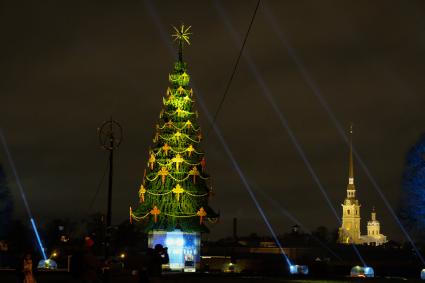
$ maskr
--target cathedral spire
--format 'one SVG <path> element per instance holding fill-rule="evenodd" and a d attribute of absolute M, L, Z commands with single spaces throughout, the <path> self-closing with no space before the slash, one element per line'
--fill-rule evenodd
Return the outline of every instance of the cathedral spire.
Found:
<path fill-rule="evenodd" d="M 353 130 L 353 126 L 351 123 L 349 133 L 349 143 L 350 141 L 349 150 L 349 168 L 348 177 L 347 194 L 347 198 L 355 198 L 355 190 L 354 179 L 353 150 L 353 144 L 352 140 Z"/>
<path fill-rule="evenodd" d="M 352 139 L 353 131 L 353 126 L 351 123 L 350 128 L 350 133 L 349 131 L 350 137 L 350 142 L 349 159 L 349 184 L 353 184 L 354 186 L 354 172 L 353 159 L 353 155 L 352 151 L 353 147 Z"/>
<path fill-rule="evenodd" d="M 361 206 L 359 202 L 356 198 L 356 189 L 354 183 L 354 171 L 353 148 L 352 137 L 353 131 L 353 127 L 351 123 L 349 130 L 349 136 L 348 134 L 349 142 L 348 179 L 348 183 L 346 189 L 347 195 L 342 205 L 343 211 L 341 227 L 339 229 L 339 235 L 338 242 L 346 244 L 361 244 L 363 240 L 361 235 L 360 210 Z"/>

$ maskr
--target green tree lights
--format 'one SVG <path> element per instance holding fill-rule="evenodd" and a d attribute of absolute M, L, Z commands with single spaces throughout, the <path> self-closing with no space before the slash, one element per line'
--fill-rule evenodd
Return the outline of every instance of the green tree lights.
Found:
<path fill-rule="evenodd" d="M 148 161 L 142 184 L 139 190 L 139 196 L 140 206 L 133 211 L 130 207 L 130 219 L 144 223 L 147 231 L 156 230 L 162 230 L 171 231 L 178 228 L 186 232 L 208 232 L 204 224 L 205 219 L 212 219 L 218 216 L 208 205 L 208 199 L 211 192 L 209 177 L 206 171 L 206 163 L 204 154 L 200 148 L 202 137 L 201 131 L 197 122 L 198 112 L 194 110 L 194 103 L 193 90 L 189 87 L 190 77 L 187 73 L 187 64 L 182 60 L 183 43 L 189 44 L 190 27 L 182 25 L 179 29 L 174 27 L 176 33 L 172 35 L 179 44 L 179 59 L 174 65 L 174 69 L 169 75 L 170 84 L 163 99 L 163 109 L 161 110 L 152 147 L 149 151 Z"/>

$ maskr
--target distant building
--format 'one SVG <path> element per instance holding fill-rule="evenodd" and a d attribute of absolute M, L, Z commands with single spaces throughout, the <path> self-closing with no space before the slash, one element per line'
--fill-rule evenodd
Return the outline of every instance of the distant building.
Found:
<path fill-rule="evenodd" d="M 345 244 L 357 244 L 380 245 L 387 242 L 387 237 L 380 233 L 380 223 L 376 219 L 376 213 L 374 208 L 371 214 L 371 219 L 367 225 L 367 235 L 361 235 L 361 223 L 360 210 L 361 206 L 356 196 L 356 188 L 354 182 L 354 172 L 352 148 L 352 139 L 350 140 L 349 163 L 349 172 L 347 189 L 347 194 L 343 204 L 342 205 L 342 222 L 338 232 L 338 243 Z M 350 138 L 352 134 L 352 127 L 350 130 Z"/>
<path fill-rule="evenodd" d="M 371 220 L 368 221 L 367 228 L 367 235 L 361 236 L 362 243 L 370 245 L 375 245 L 377 246 L 383 244 L 387 242 L 387 237 L 384 235 L 380 233 L 380 223 L 376 218 L 376 213 L 374 207 L 371 213 Z"/>

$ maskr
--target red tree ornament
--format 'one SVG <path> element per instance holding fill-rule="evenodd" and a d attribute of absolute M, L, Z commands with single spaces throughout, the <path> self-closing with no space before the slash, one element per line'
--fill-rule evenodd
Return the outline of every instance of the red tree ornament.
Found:
<path fill-rule="evenodd" d="M 197 213 L 197 216 L 201 217 L 200 218 L 200 223 L 202 226 L 203 222 L 203 219 L 207 214 L 202 206 Z"/>
<path fill-rule="evenodd" d="M 162 184 L 163 185 L 164 185 L 166 176 L 170 173 L 169 172 L 166 167 L 162 167 L 160 171 L 157 172 L 158 176 L 161 176 Z"/>
<path fill-rule="evenodd" d="M 149 162 L 149 166 L 151 170 L 153 170 L 154 164 L 156 159 L 154 154 L 153 151 L 150 155 Z"/>
<path fill-rule="evenodd" d="M 193 176 L 193 183 L 196 184 L 196 176 L 199 176 L 200 174 L 196 166 L 192 166 L 194 167 L 189 171 L 189 175 Z"/>
<path fill-rule="evenodd" d="M 205 173 L 206 167 L 206 160 L 204 156 L 201 160 L 200 165 L 201 163 L 202 168 L 202 172 Z"/>
<path fill-rule="evenodd" d="M 154 222 L 157 223 L 157 219 L 158 215 L 162 212 L 156 207 L 158 206 L 154 206 L 154 207 L 150 212 L 150 214 L 154 215 Z"/>
<path fill-rule="evenodd" d="M 193 151 L 194 153 L 195 150 L 192 144 L 191 144 L 187 147 L 186 151 L 188 152 L 188 156 L 191 157 Z"/>
<path fill-rule="evenodd" d="M 141 185 L 140 189 L 139 190 L 139 198 L 141 203 L 143 203 L 145 200 L 145 196 L 146 190 L 144 186 L 145 185 Z"/>
<path fill-rule="evenodd" d="M 162 148 L 162 149 L 167 157 L 168 154 L 168 151 L 172 148 L 167 144 L 169 143 L 165 143 L 163 147 Z"/>

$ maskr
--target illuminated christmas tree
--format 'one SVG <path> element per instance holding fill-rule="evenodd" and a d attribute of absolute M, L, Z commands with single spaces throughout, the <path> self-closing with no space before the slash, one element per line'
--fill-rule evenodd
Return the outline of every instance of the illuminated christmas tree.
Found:
<path fill-rule="evenodd" d="M 150 243 L 156 242 L 169 246 L 173 242 L 179 242 L 179 236 L 183 242 L 184 235 L 176 235 L 176 233 L 191 233 L 197 242 L 194 246 L 199 246 L 199 233 L 208 232 L 205 222 L 219 217 L 208 205 L 208 201 L 211 191 L 209 177 L 206 172 L 206 158 L 200 147 L 202 136 L 201 131 L 197 121 L 198 113 L 194 108 L 194 96 L 192 88 L 189 86 L 190 78 L 187 72 L 187 65 L 183 60 L 183 44 L 189 44 L 190 27 L 183 26 L 175 29 L 173 36 L 179 47 L 179 58 L 169 76 L 170 86 L 167 88 L 155 133 L 152 147 L 149 151 L 147 165 L 139 192 L 139 208 L 130 211 L 130 219 L 142 222 L 145 226 L 147 231 L 151 233 Z M 177 240 L 166 240 L 172 236 Z"/>

